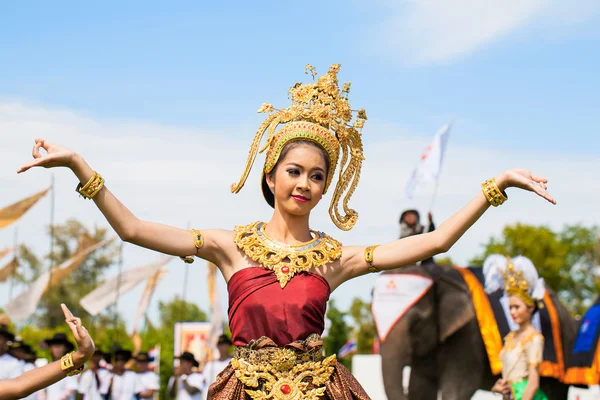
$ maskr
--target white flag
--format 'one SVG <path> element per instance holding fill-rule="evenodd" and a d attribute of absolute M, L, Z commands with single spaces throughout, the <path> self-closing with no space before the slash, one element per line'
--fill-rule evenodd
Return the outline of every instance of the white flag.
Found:
<path fill-rule="evenodd" d="M 117 276 L 106 281 L 80 300 L 80 304 L 87 312 L 94 316 L 111 305 L 115 303 L 118 297 L 126 293 L 145 280 L 151 277 L 167 263 L 173 258 L 170 257 L 163 257 L 156 263 L 131 269 L 121 273 L 120 278 Z"/>
<path fill-rule="evenodd" d="M 442 165 L 450 131 L 451 123 L 448 123 L 437 131 L 431 144 L 425 150 L 421 156 L 419 163 L 413 173 L 406 187 L 406 194 L 409 199 L 412 199 L 416 189 L 430 182 L 437 182 L 441 173 Z"/>
<path fill-rule="evenodd" d="M 139 325 L 141 321 L 143 316 L 146 312 L 157 285 L 166 273 L 167 272 L 164 268 L 160 268 L 154 272 L 154 273 L 147 281 L 143 292 L 139 302 L 134 321 L 132 328 L 132 335 L 136 334 Z"/>
<path fill-rule="evenodd" d="M 62 277 L 80 265 L 91 253 L 116 239 L 112 238 L 97 243 L 78 252 L 72 257 L 53 269 L 52 274 L 49 270 L 42 274 L 5 307 L 6 314 L 13 320 L 17 322 L 24 321 L 34 313 L 42 296 L 49 286 L 51 277 L 53 281 L 58 277 Z"/>

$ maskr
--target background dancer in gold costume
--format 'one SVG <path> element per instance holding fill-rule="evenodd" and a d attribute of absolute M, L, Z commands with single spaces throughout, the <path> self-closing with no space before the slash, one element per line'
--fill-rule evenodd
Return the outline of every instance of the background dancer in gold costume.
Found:
<path fill-rule="evenodd" d="M 326 305 L 332 291 L 346 281 L 368 273 L 405 266 L 447 251 L 491 205 L 498 206 L 506 200 L 505 188 L 513 187 L 533 192 L 550 202 L 556 203 L 546 190 L 546 179 L 521 169 L 509 170 L 486 182 L 471 202 L 430 233 L 413 236 L 378 246 L 345 246 L 324 233 L 309 229 L 309 216 L 337 176 L 328 212 L 336 226 L 348 231 L 357 223 L 358 213 L 347 205 L 358 183 L 364 157 L 361 132 L 367 118 L 365 110 L 353 110 L 348 101 L 350 82 L 339 87 L 337 76 L 340 64 L 333 64 L 327 73 L 319 77 L 311 65 L 305 68 L 314 81 L 307 84 L 297 83 L 288 90 L 292 105 L 280 110 L 265 102 L 258 111 L 268 114 L 255 136 L 242 178 L 232 186 L 233 193 L 241 190 L 258 153 L 267 152 L 261 184 L 265 199 L 275 209 L 269 223 L 257 222 L 227 230 L 186 230 L 140 220 L 106 188 L 104 179 L 89 166 L 80 154 L 42 139 L 36 139 L 33 154 L 34 160 L 21 167 L 19 173 L 34 167 L 69 167 L 80 181 L 77 191 L 86 198 L 93 200 L 123 241 L 193 261 L 194 255 L 218 265 L 229 287 L 229 322 L 235 349 L 233 359 L 209 389 L 208 397 L 214 399 L 274 398 L 279 399 L 368 399 L 367 395 L 350 373 L 331 356 L 323 356 L 320 335 L 323 331 Z M 266 134 L 266 143 L 261 146 L 262 138 Z"/>
<path fill-rule="evenodd" d="M 503 348 L 500 353 L 500 360 L 502 364 L 502 378 L 498 380 L 492 389 L 493 392 L 503 394 L 504 398 L 518 400 L 547 400 L 546 396 L 539 387 L 540 380 L 539 367 L 543 357 L 544 337 L 532 326 L 532 318 L 542 301 L 545 291 L 544 281 L 539 277 L 534 265 L 527 257 L 519 256 L 513 259 L 500 255 L 490 255 L 485 260 L 483 270 L 487 291 L 491 293 L 503 287 L 508 298 L 510 315 L 520 327 L 515 331 L 511 331 L 505 338 Z"/>

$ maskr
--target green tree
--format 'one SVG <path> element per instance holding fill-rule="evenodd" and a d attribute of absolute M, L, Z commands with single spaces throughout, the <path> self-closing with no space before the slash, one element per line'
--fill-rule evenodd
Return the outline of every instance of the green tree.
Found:
<path fill-rule="evenodd" d="M 146 318 L 145 329 L 141 332 L 142 343 L 143 345 L 142 350 L 147 350 L 157 344 L 161 346 L 160 358 L 161 398 L 166 398 L 164 395 L 168 381 L 173 371 L 174 349 L 174 328 L 176 323 L 185 321 L 202 322 L 208 321 L 206 313 L 195 304 L 187 302 L 176 296 L 173 300 L 166 302 L 160 301 L 158 306 L 159 310 L 159 324 L 155 326 Z"/>
<path fill-rule="evenodd" d="M 470 262 L 475 265 L 482 265 L 484 259 L 490 254 L 497 253 L 511 256 L 522 255 L 531 259 L 537 269 L 540 276 L 544 278 L 548 287 L 554 290 L 572 313 L 581 316 L 600 292 L 600 281 L 595 273 L 596 268 L 600 265 L 600 232 L 597 226 L 587 227 L 580 225 L 567 225 L 560 231 L 556 232 L 546 226 L 536 226 L 521 224 L 504 227 L 501 237 L 493 237 L 484 245 L 484 252 Z"/>
<path fill-rule="evenodd" d="M 347 313 L 343 312 L 335 306 L 335 300 L 329 300 L 328 309 L 326 316 L 331 323 L 327 335 L 323 339 L 325 351 L 327 355 L 336 354 L 348 340 L 352 329 L 346 321 L 345 318 Z M 339 361 L 347 367 L 350 367 L 350 358 L 347 357 Z"/>
<path fill-rule="evenodd" d="M 41 328 L 60 328 L 64 323 L 64 316 L 60 307 L 60 303 L 66 303 L 75 315 L 81 316 L 83 323 L 87 326 L 91 326 L 92 320 L 79 304 L 79 300 L 95 288 L 103 271 L 118 261 L 119 247 L 115 242 L 94 252 L 76 269 L 57 284 L 49 288 L 40 301 L 33 323 Z M 107 230 L 97 228 L 93 231 L 88 230 L 82 223 L 76 220 L 69 220 L 61 225 L 55 225 L 53 230 L 48 233 L 54 235 L 54 253 L 39 257 L 25 244 L 21 245 L 19 251 L 19 258 L 22 267 L 16 279 L 24 284 L 31 282 L 37 278 L 52 265 L 56 267 L 73 256 L 82 240 L 95 243 L 107 238 Z"/>
<path fill-rule="evenodd" d="M 350 308 L 349 313 L 353 320 L 357 343 L 357 354 L 371 354 L 375 337 L 376 337 L 377 333 L 371 310 L 371 304 L 366 302 L 359 298 L 355 298 Z"/>

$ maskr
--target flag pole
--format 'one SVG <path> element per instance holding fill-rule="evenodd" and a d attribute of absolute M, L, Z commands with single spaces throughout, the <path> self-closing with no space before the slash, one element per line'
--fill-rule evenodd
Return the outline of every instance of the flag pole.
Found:
<path fill-rule="evenodd" d="M 12 258 L 17 259 L 18 257 L 18 228 L 15 227 L 14 240 L 14 257 Z M 16 270 L 16 268 L 11 277 L 11 279 L 9 291 L 9 303 L 12 301 L 13 297 L 13 291 L 15 280 Z"/>
<path fill-rule="evenodd" d="M 187 292 L 187 285 L 189 273 L 189 263 L 185 263 L 184 279 L 183 283 L 182 294 L 182 301 L 179 314 L 180 320 L 180 321 L 184 321 L 185 320 L 186 312 L 186 304 L 185 304 Z M 189 230 L 190 224 L 189 220 L 187 225 Z"/>
<path fill-rule="evenodd" d="M 123 256 L 123 241 L 120 245 L 119 256 L 118 273 L 117 277 L 116 292 L 116 296 L 115 303 L 113 307 L 113 329 L 112 338 L 113 350 L 115 347 L 116 342 L 115 339 L 115 335 L 117 327 L 118 319 L 118 305 L 120 294 L 121 282 L 122 278 Z"/>
<path fill-rule="evenodd" d="M 54 244 L 55 240 L 54 235 L 54 229 L 55 207 L 55 184 L 54 173 L 52 173 L 51 178 L 51 197 L 50 220 L 50 260 L 49 275 L 49 279 L 48 283 L 52 281 L 52 274 L 54 267 L 55 263 L 54 254 Z"/>

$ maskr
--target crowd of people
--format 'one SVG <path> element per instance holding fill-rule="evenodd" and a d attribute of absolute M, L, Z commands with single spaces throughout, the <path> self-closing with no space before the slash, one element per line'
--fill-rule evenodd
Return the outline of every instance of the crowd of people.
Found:
<path fill-rule="evenodd" d="M 40 390 L 27 395 L 26 400 L 124 400 L 157 399 L 160 388 L 160 379 L 158 374 L 151 370 L 150 364 L 153 360 L 146 351 L 135 355 L 129 350 L 119 348 L 109 353 L 96 348 L 91 355 L 85 369 L 79 374 L 70 374 Z M 165 398 L 175 400 L 206 400 L 208 386 L 214 382 L 218 373 L 229 363 L 232 343 L 228 336 L 220 335 L 217 345 L 219 357 L 204 364 L 202 368 L 192 353 L 184 352 L 177 358 L 178 364 L 168 384 Z M 4 325 L 0 325 L 0 381 L 8 382 L 23 376 L 28 372 L 36 369 L 37 356 L 30 346 L 17 337 Z M 44 341 L 50 351 L 53 362 L 59 362 L 77 347 L 64 333 L 57 333 Z M 0 398 L 4 400 L 2 388 L 0 383 Z"/>

